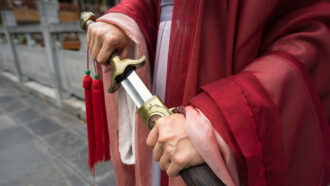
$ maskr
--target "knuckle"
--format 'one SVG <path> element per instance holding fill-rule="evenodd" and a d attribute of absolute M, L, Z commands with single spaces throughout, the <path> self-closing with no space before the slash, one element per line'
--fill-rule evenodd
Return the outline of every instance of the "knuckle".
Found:
<path fill-rule="evenodd" d="M 160 133 L 159 136 L 158 141 L 161 143 L 166 143 L 168 141 L 169 137 L 169 135 L 168 134 Z"/>
<path fill-rule="evenodd" d="M 176 155 L 175 155 L 173 159 L 173 163 L 174 163 L 179 166 L 184 166 L 186 162 L 186 158 L 184 156 Z"/>
<path fill-rule="evenodd" d="M 99 39 L 103 37 L 103 32 L 100 30 L 95 30 L 94 35 L 95 33 L 95 37 Z"/>
<path fill-rule="evenodd" d="M 167 145 L 164 150 L 166 152 L 164 153 L 171 154 L 172 154 L 174 150 L 173 147 L 172 147 L 168 145 Z"/>
<path fill-rule="evenodd" d="M 112 35 L 108 34 L 106 36 L 105 34 L 104 42 L 107 44 L 113 44 L 114 43 L 114 39 Z"/>
<path fill-rule="evenodd" d="M 161 117 L 163 118 L 159 118 L 156 123 L 158 125 L 164 125 L 165 124 L 167 120 L 166 117 Z"/>

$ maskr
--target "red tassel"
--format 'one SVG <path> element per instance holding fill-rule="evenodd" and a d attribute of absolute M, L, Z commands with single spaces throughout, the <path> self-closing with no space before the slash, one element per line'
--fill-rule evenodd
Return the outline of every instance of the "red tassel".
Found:
<path fill-rule="evenodd" d="M 108 132 L 108 128 L 107 124 L 105 106 L 103 87 L 103 84 L 101 80 L 99 80 L 97 75 L 95 75 L 95 79 L 93 80 L 92 87 L 93 112 L 95 135 L 95 158 L 96 162 L 102 161 L 106 161 L 110 160 L 110 151 L 109 147 L 110 143 Z"/>
<path fill-rule="evenodd" d="M 89 152 L 88 150 L 89 156 L 89 167 L 92 174 L 94 175 L 94 164 L 96 163 L 95 154 L 95 145 L 94 126 L 93 111 L 92 104 L 93 106 L 92 99 L 92 81 L 93 81 L 89 74 L 90 74 L 90 70 L 86 70 L 86 75 L 83 79 L 83 87 L 85 90 L 85 98 L 86 114 L 87 130 L 88 138 L 88 142 Z"/>
<path fill-rule="evenodd" d="M 108 128 L 107 124 L 105 106 L 103 88 L 102 82 L 99 80 L 97 75 L 95 75 L 94 82 L 90 76 L 89 63 L 89 54 L 87 48 L 87 66 L 86 75 L 83 80 L 83 87 L 85 90 L 86 117 L 87 127 L 88 140 L 89 152 L 89 167 L 92 174 L 94 179 L 94 175 L 95 177 L 94 165 L 98 162 L 103 161 L 107 161 L 111 159 L 110 154 L 110 142 L 108 132 Z M 95 74 L 97 73 L 96 62 L 94 61 Z M 94 184 L 94 180 L 93 178 L 93 186 Z"/>

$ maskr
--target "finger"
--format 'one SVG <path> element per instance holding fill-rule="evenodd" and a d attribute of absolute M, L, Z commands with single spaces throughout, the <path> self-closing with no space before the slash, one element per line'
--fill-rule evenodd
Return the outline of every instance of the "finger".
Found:
<path fill-rule="evenodd" d="M 150 132 L 146 141 L 146 144 L 151 147 L 153 147 L 156 143 L 158 140 L 159 131 L 158 131 L 159 129 L 157 125 L 154 126 L 154 127 Z"/>
<path fill-rule="evenodd" d="M 128 46 L 129 47 L 125 47 L 120 53 L 120 59 L 123 59 L 128 58 L 129 52 L 130 47 Z"/>
<path fill-rule="evenodd" d="M 180 172 L 183 168 L 177 164 L 176 164 L 172 162 L 171 162 L 168 167 L 166 171 L 167 175 L 172 177 L 173 176 L 178 176 Z"/>
<path fill-rule="evenodd" d="M 170 154 L 164 153 L 163 154 L 160 159 L 159 163 L 160 169 L 164 170 L 165 171 L 167 170 L 170 164 L 171 163 L 168 155 Z"/>
<path fill-rule="evenodd" d="M 95 33 L 95 27 L 91 26 L 89 27 L 88 28 L 88 33 L 87 31 L 88 37 L 88 41 L 87 39 L 88 46 L 91 52 L 92 47 L 93 49 L 94 42 L 96 38 Z"/>
<path fill-rule="evenodd" d="M 174 132 L 175 131 L 171 131 L 169 126 L 170 126 L 169 124 L 171 120 L 171 118 L 167 117 L 162 117 L 157 120 L 156 123 L 155 128 L 157 125 L 158 131 L 158 142 L 165 143 L 173 136 Z"/>
<path fill-rule="evenodd" d="M 167 174 L 170 176 L 177 176 L 182 169 L 186 168 L 186 167 L 188 163 L 188 158 L 184 152 L 182 153 L 176 153 L 171 160 L 171 164 L 169 166 L 167 170 Z"/>
<path fill-rule="evenodd" d="M 92 34 L 92 26 L 88 26 L 87 30 L 86 41 L 88 47 L 90 47 Z"/>
<path fill-rule="evenodd" d="M 92 51 L 91 55 L 92 59 L 96 61 L 97 59 L 97 55 L 98 57 L 99 51 L 100 51 L 102 46 L 102 42 L 100 38 L 99 37 L 95 39 L 94 38 L 94 43 L 92 47 L 94 47 L 90 50 Z"/>
<path fill-rule="evenodd" d="M 109 58 L 112 53 L 113 53 L 114 49 L 108 45 L 104 43 L 102 46 L 102 47 L 98 54 L 97 59 L 96 57 L 97 62 L 104 64 L 102 65 L 107 65 L 108 63 Z"/>
<path fill-rule="evenodd" d="M 153 157 L 155 160 L 156 161 L 160 161 L 160 159 L 163 154 L 163 147 L 161 143 L 156 143 L 156 144 L 153 150 Z"/>

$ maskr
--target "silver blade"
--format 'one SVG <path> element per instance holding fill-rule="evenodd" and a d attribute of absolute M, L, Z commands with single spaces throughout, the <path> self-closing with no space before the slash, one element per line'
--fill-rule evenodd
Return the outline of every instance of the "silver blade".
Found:
<path fill-rule="evenodd" d="M 152 99 L 152 95 L 151 93 L 138 76 L 134 70 L 128 77 L 121 82 L 121 84 L 130 97 L 134 102 L 139 109 L 142 105 L 144 103 L 150 99 L 151 97 Z"/>

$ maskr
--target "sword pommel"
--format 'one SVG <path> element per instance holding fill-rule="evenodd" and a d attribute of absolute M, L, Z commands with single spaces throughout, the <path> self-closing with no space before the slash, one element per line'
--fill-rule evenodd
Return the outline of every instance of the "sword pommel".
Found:
<path fill-rule="evenodd" d="M 94 14 L 91 12 L 82 12 L 81 14 L 80 21 L 80 25 L 83 30 L 87 31 L 88 25 L 94 22 L 95 22 L 96 18 Z"/>

